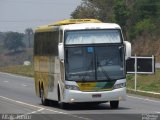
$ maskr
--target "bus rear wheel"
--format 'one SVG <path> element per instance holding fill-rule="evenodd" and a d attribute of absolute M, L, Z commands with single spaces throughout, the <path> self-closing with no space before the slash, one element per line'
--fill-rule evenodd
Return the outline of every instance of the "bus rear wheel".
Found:
<path fill-rule="evenodd" d="M 42 105 L 46 105 L 45 106 L 49 105 L 49 100 L 46 99 L 44 95 L 44 90 L 42 88 L 40 91 L 40 96 Z"/>
<path fill-rule="evenodd" d="M 110 101 L 110 108 L 113 109 L 118 109 L 119 105 L 119 101 Z"/>

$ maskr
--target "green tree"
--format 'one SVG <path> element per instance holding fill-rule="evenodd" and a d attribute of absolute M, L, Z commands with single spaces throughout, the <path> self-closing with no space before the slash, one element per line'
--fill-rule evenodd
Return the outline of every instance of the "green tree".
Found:
<path fill-rule="evenodd" d="M 25 46 L 28 46 L 29 48 L 33 46 L 33 39 L 34 33 L 32 29 L 33 28 L 28 28 L 26 29 L 25 30 L 25 38 L 27 39 L 28 43 L 29 44 Z"/>
<path fill-rule="evenodd" d="M 134 9 L 133 9 L 135 12 L 136 16 L 138 16 L 137 20 L 139 21 L 139 20 L 151 18 L 155 18 L 157 14 L 158 8 L 157 2 L 158 4 L 157 0 L 136 0 L 134 6 L 133 5 Z"/>
<path fill-rule="evenodd" d="M 99 16 L 100 12 L 99 8 L 98 8 L 92 3 L 86 0 L 83 0 L 82 4 L 77 7 L 75 11 L 73 11 L 71 15 L 72 17 L 72 18 L 76 19 L 91 18 L 99 19 Z"/>
<path fill-rule="evenodd" d="M 22 41 L 22 40 L 24 36 L 24 34 L 16 32 L 9 32 L 7 33 L 6 34 L 6 35 L 4 43 L 4 47 L 11 51 L 16 52 L 24 48 L 25 46 L 23 42 Z"/>
<path fill-rule="evenodd" d="M 160 6 L 160 1 L 154 0 L 135 0 L 133 5 L 131 9 L 130 8 L 131 12 L 131 16 L 130 14 L 131 18 L 127 21 L 130 21 L 129 27 L 128 31 L 129 30 L 130 39 L 134 39 L 138 36 L 140 36 L 145 32 L 146 34 L 147 32 L 150 37 L 150 35 L 152 36 L 156 36 L 153 34 L 159 34 L 159 29 L 158 27 L 160 23 L 158 19 L 160 15 L 160 8 L 159 4 Z"/>
<path fill-rule="evenodd" d="M 75 10 L 76 11 L 73 11 L 71 15 L 73 19 L 74 18 L 76 19 L 83 18 L 93 18 L 98 19 L 104 22 L 112 22 L 113 20 L 113 8 L 114 0 L 83 0 L 82 4 L 78 6 Z"/>
<path fill-rule="evenodd" d="M 122 27 L 125 38 L 127 38 L 127 40 L 136 40 L 137 37 L 144 34 L 143 33 L 143 32 L 147 33 L 145 35 L 153 34 L 150 36 L 159 36 L 160 29 L 158 28 L 160 24 L 160 1 L 156 0 L 82 0 L 82 4 L 77 7 L 75 11 L 71 14 L 72 18 L 95 18 L 100 20 L 103 22 L 115 22 L 119 24 Z"/>
<path fill-rule="evenodd" d="M 130 10 L 126 3 L 126 0 L 116 0 L 114 7 L 114 16 L 115 22 L 119 24 L 122 28 L 123 30 L 125 39 L 127 39 L 127 34 L 128 26 L 127 25 L 130 13 Z"/>
<path fill-rule="evenodd" d="M 137 24 L 135 26 L 135 31 L 138 36 L 138 34 L 141 35 L 141 33 L 145 31 L 145 32 L 152 33 L 152 30 L 153 32 L 156 27 L 154 23 L 153 24 L 152 20 L 148 19 L 143 19 L 143 21 L 137 22 Z"/>

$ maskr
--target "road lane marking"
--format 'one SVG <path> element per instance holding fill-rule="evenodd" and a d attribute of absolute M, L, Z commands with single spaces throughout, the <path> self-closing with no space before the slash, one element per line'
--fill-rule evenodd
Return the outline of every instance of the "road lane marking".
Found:
<path fill-rule="evenodd" d="M 2 96 L 0 96 L 0 98 L 2 98 L 13 102 L 17 102 L 16 103 L 28 106 L 40 109 L 44 109 L 48 111 L 51 111 L 57 113 L 64 114 L 68 114 L 68 113 L 57 111 L 48 109 L 38 106 L 37 106 L 30 104 L 19 101 L 15 100 Z"/>
<path fill-rule="evenodd" d="M 82 117 L 75 115 L 67 113 L 61 112 L 59 110 L 59 113 L 64 114 L 77 118 L 85 120 L 91 120 L 91 119 L 83 117 Z M 45 110 L 52 112 L 54 112 L 54 110 L 48 109 L 45 108 Z"/>
<path fill-rule="evenodd" d="M 7 76 L 17 77 L 25 79 L 27 78 L 28 79 L 32 79 L 33 81 L 33 78 L 31 77 L 27 77 L 14 74 L 8 73 L 0 72 L 0 74 L 9 75 Z"/>
<path fill-rule="evenodd" d="M 70 114 L 72 115 L 70 116 L 77 118 L 85 120 L 91 120 L 91 119 L 78 116 Z"/>
<path fill-rule="evenodd" d="M 8 83 L 10 81 L 4 81 L 2 82 Z"/>
<path fill-rule="evenodd" d="M 23 84 L 22 85 L 22 86 L 27 87 L 29 85 Z"/>
<path fill-rule="evenodd" d="M 27 114 L 27 115 L 32 114 L 34 114 L 41 111 L 45 110 L 45 108 L 41 108 L 41 109 L 28 113 Z"/>
<path fill-rule="evenodd" d="M 160 101 L 152 100 L 147 98 L 143 98 L 132 96 L 126 95 L 131 98 L 138 99 L 146 101 L 154 102 L 158 103 L 156 102 L 160 102 Z"/>
<path fill-rule="evenodd" d="M 6 99 L 6 100 L 14 102 L 20 104 L 32 107 L 37 108 L 39 109 L 30 113 L 31 114 L 33 114 L 37 112 L 42 111 L 44 110 L 49 111 L 60 114 L 64 114 L 80 119 L 87 120 L 92 120 L 88 118 L 87 118 L 74 115 L 66 112 L 62 112 L 50 109 L 49 109 L 42 107 L 34 105 L 19 101 L 12 99 L 2 96 L 0 96 L 0 98 Z M 24 116 L 23 114 L 22 116 Z M 28 114 L 29 114 L 29 113 L 28 112 Z"/>
<path fill-rule="evenodd" d="M 2 96 L 0 96 L 0 98 L 2 98 L 16 103 L 21 104 L 28 106 L 33 107 L 40 109 L 43 107 L 41 107 L 30 104 L 19 101 L 12 99 Z"/>
<path fill-rule="evenodd" d="M 70 114 L 68 113 L 57 111 L 50 109 L 45 108 L 45 110 L 52 112 L 54 112 L 62 114 Z"/>
<path fill-rule="evenodd" d="M 91 120 L 91 119 L 83 117 L 82 117 L 75 115 L 71 114 L 58 111 L 58 113 L 65 114 L 69 115 L 73 117 L 85 120 Z M 51 112 L 55 112 L 55 110 L 47 109 L 45 109 L 47 108 L 43 109 Z"/>
<path fill-rule="evenodd" d="M 15 119 L 19 119 L 23 117 L 28 115 L 37 113 L 44 110 L 44 108 L 40 108 L 42 109 L 39 109 L 35 111 L 22 115 L 17 116 Z"/>

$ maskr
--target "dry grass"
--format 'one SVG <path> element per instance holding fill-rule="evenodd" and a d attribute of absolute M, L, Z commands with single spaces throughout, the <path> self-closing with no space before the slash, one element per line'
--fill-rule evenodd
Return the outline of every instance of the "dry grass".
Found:
<path fill-rule="evenodd" d="M 157 69 L 155 74 L 153 75 L 138 75 L 137 78 L 137 88 L 138 90 L 147 91 L 156 92 L 160 93 L 160 70 L 158 69 Z M 134 75 L 128 75 L 127 78 L 127 87 L 130 89 L 134 89 L 134 84 L 135 80 Z"/>
<path fill-rule="evenodd" d="M 33 66 L 32 65 L 28 66 L 24 66 L 20 65 L 19 66 L 15 66 L 5 67 L 1 67 L 0 70 L 2 72 L 10 73 L 15 74 L 23 75 L 24 76 L 33 77 Z"/>

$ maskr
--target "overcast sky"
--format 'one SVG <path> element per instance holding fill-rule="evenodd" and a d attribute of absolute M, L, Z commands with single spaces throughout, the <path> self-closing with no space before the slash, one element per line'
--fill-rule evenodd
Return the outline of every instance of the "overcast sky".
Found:
<path fill-rule="evenodd" d="M 12 31 L 23 32 L 27 28 L 31 28 L 35 29 L 36 26 L 47 24 L 61 20 L 70 18 L 70 15 L 81 2 L 81 0 L 0 0 L 0 32 L 8 31 Z"/>

